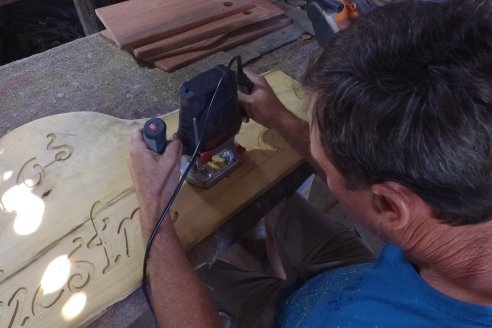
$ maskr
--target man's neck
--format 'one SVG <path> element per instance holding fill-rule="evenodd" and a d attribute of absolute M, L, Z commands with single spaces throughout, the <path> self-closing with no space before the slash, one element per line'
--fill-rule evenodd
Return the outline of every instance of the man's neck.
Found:
<path fill-rule="evenodd" d="M 417 269 L 421 277 L 434 288 L 446 295 L 458 300 L 479 305 L 492 306 L 492 221 L 483 224 L 475 225 L 454 227 L 440 223 L 433 219 L 415 227 L 411 232 L 412 238 L 402 247 Z"/>

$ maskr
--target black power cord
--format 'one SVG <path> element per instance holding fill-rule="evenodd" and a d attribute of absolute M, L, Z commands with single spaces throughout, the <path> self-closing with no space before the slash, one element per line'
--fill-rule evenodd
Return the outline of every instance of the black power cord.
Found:
<path fill-rule="evenodd" d="M 244 74 L 242 69 L 241 56 L 236 56 L 231 59 L 217 84 L 216 88 L 207 108 L 204 123 L 195 149 L 187 167 L 185 169 L 182 176 L 172 194 L 152 232 L 148 240 L 144 257 L 142 287 L 146 300 L 153 314 L 155 315 L 155 313 L 152 302 L 149 295 L 148 285 L 147 270 L 148 263 L 151 247 L 161 225 L 166 217 L 188 174 L 195 162 L 199 154 L 199 150 L 205 134 L 205 127 L 206 127 L 210 111 L 222 82 L 226 75 L 230 73 L 230 69 L 235 60 L 237 63 L 237 68 L 238 74 L 236 75 L 243 77 Z"/>

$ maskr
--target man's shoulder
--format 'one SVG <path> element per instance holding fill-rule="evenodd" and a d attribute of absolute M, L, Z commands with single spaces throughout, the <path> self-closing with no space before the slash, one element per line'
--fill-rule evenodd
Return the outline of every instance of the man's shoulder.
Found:
<path fill-rule="evenodd" d="M 430 327 L 492 327 L 492 308 L 477 306 L 454 300 L 439 293 L 422 280 L 412 265 L 401 250 L 388 244 L 383 250 L 373 265 L 353 266 L 340 269 L 344 271 L 341 276 L 337 276 L 335 272 L 326 272 L 314 278 L 315 284 L 310 281 L 294 293 L 290 301 L 290 306 L 284 308 L 282 319 L 289 318 L 289 320 L 280 320 L 283 327 L 373 327 L 377 326 L 386 327 Z M 352 278 L 343 277 L 356 268 Z M 299 320 L 294 320 L 286 311 L 296 315 Z M 304 290 L 308 286 L 311 290 Z"/>

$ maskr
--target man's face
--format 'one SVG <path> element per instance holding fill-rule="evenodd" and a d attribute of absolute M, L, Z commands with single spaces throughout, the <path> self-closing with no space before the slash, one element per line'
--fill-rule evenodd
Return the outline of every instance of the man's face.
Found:
<path fill-rule="evenodd" d="M 368 229 L 377 234 L 379 229 L 374 218 L 375 213 L 371 205 L 372 192 L 368 189 L 349 190 L 342 175 L 332 163 L 328 157 L 323 147 L 317 128 L 311 123 L 310 132 L 310 147 L 311 153 L 314 159 L 325 173 L 328 186 L 333 194 L 344 208 L 349 216 L 354 219 Z"/>

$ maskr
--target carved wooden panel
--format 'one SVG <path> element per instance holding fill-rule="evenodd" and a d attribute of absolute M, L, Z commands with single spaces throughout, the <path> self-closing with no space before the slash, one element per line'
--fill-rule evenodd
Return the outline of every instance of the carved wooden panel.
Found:
<path fill-rule="evenodd" d="M 13 131 L 0 139 L 0 327 L 68 327 L 79 326 L 97 317 L 107 307 L 135 290 L 140 284 L 145 240 L 142 239 L 136 198 L 126 163 L 130 135 L 133 130 L 142 126 L 145 120 L 127 121 L 92 112 L 80 112 L 56 115 L 31 122 Z M 189 249 L 211 233 L 260 193 L 301 163 L 302 159 L 274 132 L 251 122 L 242 126 L 238 140 L 247 149 L 245 163 L 224 180 L 207 191 L 185 184 L 172 210 L 179 213 L 176 228 L 184 247 Z M 295 87 L 295 81 L 280 72 L 272 72 L 266 76 L 281 100 L 292 110 L 303 116 L 304 101 L 298 96 L 303 93 Z M 177 131 L 178 115 L 174 112 L 164 117 L 170 131 Z"/>

